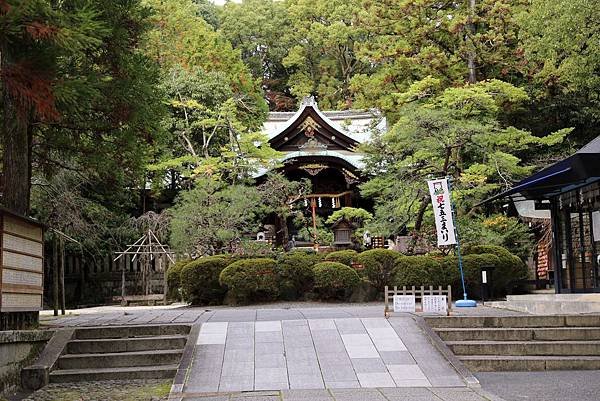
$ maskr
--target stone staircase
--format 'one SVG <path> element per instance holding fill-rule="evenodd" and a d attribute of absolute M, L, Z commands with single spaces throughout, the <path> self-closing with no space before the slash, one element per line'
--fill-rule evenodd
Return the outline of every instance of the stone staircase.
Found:
<path fill-rule="evenodd" d="M 600 315 L 528 316 L 478 317 L 425 317 L 426 322 L 458 358 L 472 371 L 531 371 L 554 370 L 591 370 L 600 369 Z"/>
<path fill-rule="evenodd" d="M 558 294 L 538 291 L 537 293 L 521 295 L 508 295 L 505 301 L 498 301 L 486 302 L 486 306 L 533 314 L 545 315 L 566 314 L 583 314 L 600 313 L 600 293 L 564 294 Z"/>
<path fill-rule="evenodd" d="M 108 327 L 80 328 L 75 329 L 73 336 L 68 342 L 49 375 L 50 383 L 104 380 L 153 379 L 170 378 L 174 377 L 177 371 L 190 328 L 186 325 L 163 325 L 161 326 L 130 326 Z"/>

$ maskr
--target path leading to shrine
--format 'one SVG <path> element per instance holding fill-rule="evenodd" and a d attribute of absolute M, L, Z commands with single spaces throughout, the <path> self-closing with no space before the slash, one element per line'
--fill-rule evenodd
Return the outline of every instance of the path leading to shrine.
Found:
<path fill-rule="evenodd" d="M 345 388 L 461 386 L 465 385 L 456 372 L 421 334 L 412 318 L 394 318 L 390 321 L 383 318 L 344 318 L 335 318 L 231 322 L 209 321 L 203 324 L 200 330 L 188 379 L 184 386 L 184 392 L 217 392 L 263 390 Z"/>
<path fill-rule="evenodd" d="M 275 308 L 278 306 L 251 308 L 217 308 L 212 310 L 201 308 L 112 308 L 56 319 L 45 320 L 45 324 L 61 326 L 104 326 L 146 324 L 186 323 L 194 326 L 189 340 L 194 344 L 192 356 L 182 361 L 183 374 L 178 374 L 171 392 L 171 399 L 199 400 L 206 399 L 214 400 L 231 399 L 237 393 L 263 400 L 298 399 L 331 400 L 359 400 L 362 395 L 374 400 L 416 399 L 423 400 L 471 400 L 480 401 L 488 399 L 467 386 L 465 381 L 436 348 L 412 315 L 400 315 L 386 319 L 382 317 L 383 305 L 375 304 L 358 306 L 350 305 L 321 306 L 298 304 Z"/>

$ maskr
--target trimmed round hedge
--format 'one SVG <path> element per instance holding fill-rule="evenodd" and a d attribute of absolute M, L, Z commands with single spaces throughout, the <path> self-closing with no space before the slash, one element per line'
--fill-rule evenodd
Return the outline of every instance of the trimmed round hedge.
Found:
<path fill-rule="evenodd" d="M 190 262 L 183 267 L 180 274 L 181 280 L 181 286 L 184 300 L 194 305 L 209 305 L 222 303 L 226 291 L 221 286 L 219 282 L 219 276 L 223 269 L 231 262 L 230 258 L 221 255 L 213 256 L 203 257 Z"/>
<path fill-rule="evenodd" d="M 496 295 L 503 295 L 507 293 L 512 293 L 519 281 L 527 279 L 529 274 L 527 266 L 519 257 L 514 255 L 504 248 L 500 246 L 490 245 L 469 246 L 465 251 L 465 255 L 484 254 L 492 254 L 497 256 L 499 260 L 492 274 L 491 280 L 491 284 Z"/>
<path fill-rule="evenodd" d="M 167 298 L 171 300 L 175 300 L 180 301 L 181 299 L 180 286 L 181 288 L 181 270 L 191 261 L 188 259 L 184 259 L 176 262 L 169 267 L 167 271 L 167 285 L 168 287 Z"/>
<path fill-rule="evenodd" d="M 372 284 L 379 290 L 383 290 L 385 285 L 389 285 L 392 274 L 398 262 L 403 256 L 402 254 L 396 251 L 385 249 L 373 249 L 362 252 L 358 255 L 357 260 L 363 267 L 363 273 Z"/>
<path fill-rule="evenodd" d="M 312 290 L 314 282 L 314 276 L 313 267 L 322 260 L 321 255 L 311 251 L 307 252 L 305 251 L 297 250 L 291 252 L 285 253 L 277 260 L 279 272 L 281 279 L 280 290 L 282 298 L 290 300 L 297 299 L 300 295 Z"/>
<path fill-rule="evenodd" d="M 241 259 L 229 265 L 221 272 L 219 280 L 220 284 L 228 289 L 228 295 L 236 302 L 244 302 L 273 300 L 277 298 L 279 294 L 279 278 L 277 264 L 275 260 L 267 258 Z"/>
<path fill-rule="evenodd" d="M 443 272 L 442 264 L 440 260 L 429 256 L 404 256 L 398 259 L 390 281 L 392 286 L 427 286 L 432 285 L 436 286 L 443 285 L 447 285 L 449 281 Z"/>
<path fill-rule="evenodd" d="M 315 280 L 314 284 L 315 290 L 323 299 L 347 299 L 352 293 L 355 288 L 360 284 L 361 280 L 356 271 L 348 266 L 338 262 L 321 262 L 314 266 L 314 274 Z"/>
<path fill-rule="evenodd" d="M 486 266 L 497 266 L 499 263 L 499 259 L 496 255 L 490 254 L 473 254 L 463 256 L 463 269 L 465 280 L 465 284 L 469 297 L 474 298 L 478 298 L 480 294 L 481 278 L 481 267 Z M 458 263 L 458 259 L 455 255 L 444 258 L 443 264 L 445 268 L 452 273 L 451 284 L 453 289 L 453 293 L 458 297 L 463 292 Z"/>
<path fill-rule="evenodd" d="M 336 251 L 329 253 L 325 256 L 325 261 L 335 262 L 343 264 L 351 268 L 353 261 L 357 259 L 358 253 L 354 250 L 339 250 L 341 251 Z"/>

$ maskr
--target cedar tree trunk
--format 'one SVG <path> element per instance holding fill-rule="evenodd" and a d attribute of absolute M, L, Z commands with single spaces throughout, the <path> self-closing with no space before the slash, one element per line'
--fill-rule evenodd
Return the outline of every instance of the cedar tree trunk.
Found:
<path fill-rule="evenodd" d="M 30 115 L 9 92 L 5 80 L 3 76 L 2 89 L 3 114 L 2 119 L 2 148 L 3 152 L 2 159 L 3 184 L 2 205 L 18 213 L 26 215 L 29 211 L 30 191 L 30 176 L 31 172 L 29 120 Z M 0 71 L 7 71 L 10 67 L 10 61 L 8 49 L 4 48 L 0 54 Z"/>

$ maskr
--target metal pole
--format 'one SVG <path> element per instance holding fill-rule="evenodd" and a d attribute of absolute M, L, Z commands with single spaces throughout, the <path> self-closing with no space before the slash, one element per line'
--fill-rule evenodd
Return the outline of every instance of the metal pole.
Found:
<path fill-rule="evenodd" d="M 460 300 L 456 302 L 456 306 L 477 306 L 475 301 L 468 300 L 464 277 L 463 264 L 459 236 L 457 215 L 455 209 L 455 205 L 452 197 L 451 190 L 451 185 L 452 177 L 448 176 L 447 178 L 448 188 L 449 197 L 451 206 L 451 210 L 454 223 L 454 230 L 456 242 L 456 247 L 461 278 L 461 282 L 463 290 L 463 298 L 462 303 Z"/>

